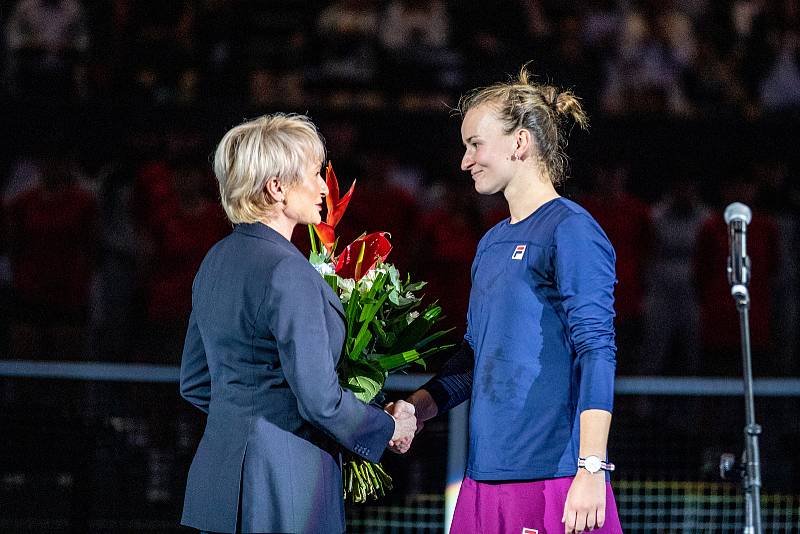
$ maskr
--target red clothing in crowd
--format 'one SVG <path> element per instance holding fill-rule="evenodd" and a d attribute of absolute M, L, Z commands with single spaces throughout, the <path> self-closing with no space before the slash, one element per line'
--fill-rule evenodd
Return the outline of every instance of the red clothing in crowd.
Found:
<path fill-rule="evenodd" d="M 740 335 L 738 314 L 730 290 L 726 269 L 729 252 L 728 229 L 720 212 L 706 219 L 699 232 L 695 261 L 695 268 L 700 308 L 701 340 L 705 350 L 729 350 L 738 355 L 740 344 Z M 772 317 L 771 302 L 775 279 L 779 266 L 778 228 L 770 216 L 761 214 L 747 227 L 747 252 L 752 264 L 752 275 L 749 286 L 751 304 L 749 315 L 752 350 L 763 350 L 770 346 L 770 324 Z"/>
<path fill-rule="evenodd" d="M 419 273 L 415 273 L 414 279 L 427 281 L 428 285 L 424 291 L 431 301 L 435 299 L 441 303 L 447 316 L 442 326 L 448 328 L 454 326 L 459 334 L 463 334 L 466 328 L 466 322 L 471 286 L 471 267 L 477 247 L 478 239 L 474 222 L 467 219 L 466 215 L 442 208 L 430 212 L 421 218 L 417 227 L 416 237 L 420 244 L 417 248 L 417 262 Z"/>
<path fill-rule="evenodd" d="M 231 230 L 231 226 L 218 202 L 206 196 L 206 185 L 214 181 L 200 166 L 174 169 L 163 161 L 154 161 L 144 166 L 138 174 L 134 188 L 133 212 L 138 224 L 152 242 L 152 265 L 144 274 L 142 282 L 145 291 L 147 320 L 171 326 L 186 321 L 191 310 L 191 288 L 194 276 L 208 250 Z"/>
<path fill-rule="evenodd" d="M 173 184 L 173 172 L 165 162 L 157 160 L 144 165 L 137 175 L 133 191 L 132 209 L 134 217 L 139 224 L 149 227 L 157 224 L 157 219 L 164 210 L 174 206 L 177 201 L 177 193 Z"/>
<path fill-rule="evenodd" d="M 649 245 L 652 233 L 648 205 L 637 198 L 627 194 L 607 197 L 589 196 L 577 200 L 597 221 L 606 233 L 616 252 L 616 274 L 618 282 L 615 288 L 615 309 L 619 320 L 640 318 L 644 293 L 644 279 Z"/>
<path fill-rule="evenodd" d="M 9 255 L 12 267 L 14 290 L 23 303 L 46 307 L 56 314 L 83 314 L 88 304 L 89 288 L 98 245 L 97 207 L 90 194 L 74 185 L 65 185 L 49 191 L 39 185 L 15 199 L 8 208 L 9 242 Z"/>
<path fill-rule="evenodd" d="M 214 244 L 230 232 L 231 227 L 219 205 L 211 201 L 204 201 L 191 212 L 177 207 L 173 209 L 165 208 L 161 215 L 155 218 L 159 222 L 150 229 L 154 244 L 154 263 L 152 271 L 146 283 L 147 291 L 147 316 L 150 321 L 184 321 L 191 311 L 191 290 L 193 279 L 205 255 Z"/>

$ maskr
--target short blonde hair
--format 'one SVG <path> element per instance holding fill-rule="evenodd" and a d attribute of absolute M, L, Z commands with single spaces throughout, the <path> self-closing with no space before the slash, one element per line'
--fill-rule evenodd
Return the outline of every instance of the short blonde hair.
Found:
<path fill-rule="evenodd" d="M 259 117 L 243 123 L 228 131 L 217 146 L 214 157 L 214 172 L 219 184 L 221 203 L 229 220 L 234 224 L 267 221 L 274 217 L 276 205 L 264 192 L 268 180 L 275 176 L 286 188 L 291 188 L 301 180 L 309 162 L 316 161 L 321 165 L 325 158 L 324 143 L 315 125 L 306 115 L 276 113 Z"/>
<path fill-rule="evenodd" d="M 588 119 L 577 96 L 570 91 L 563 91 L 553 86 L 534 82 L 528 70 L 529 63 L 525 63 L 516 79 L 473 90 L 460 98 L 457 110 L 462 116 L 469 110 L 485 103 L 491 105 L 504 125 L 504 133 L 509 134 L 521 128 L 529 131 L 534 138 L 539 152 L 538 156 L 542 162 L 552 184 L 559 185 L 566 180 L 568 161 L 565 152 L 567 137 L 564 127 L 564 119 L 569 117 L 584 130 L 588 125 Z"/>

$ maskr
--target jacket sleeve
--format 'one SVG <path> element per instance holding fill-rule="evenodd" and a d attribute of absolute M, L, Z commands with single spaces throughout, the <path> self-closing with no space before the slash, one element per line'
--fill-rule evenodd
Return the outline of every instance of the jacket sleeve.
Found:
<path fill-rule="evenodd" d="M 180 377 L 180 392 L 183 398 L 207 414 L 211 390 L 211 380 L 204 347 L 194 312 L 190 316 L 181 362 Z"/>
<path fill-rule="evenodd" d="M 325 308 L 331 305 L 321 290 L 317 274 L 302 257 L 289 257 L 278 263 L 269 279 L 264 307 L 269 327 L 276 340 L 280 362 L 287 382 L 297 398 L 299 410 L 302 417 L 325 432 L 346 448 L 372 462 L 379 460 L 394 432 L 394 420 L 382 410 L 359 401 L 351 392 L 340 387 L 335 367 L 339 355 L 331 352 Z"/>

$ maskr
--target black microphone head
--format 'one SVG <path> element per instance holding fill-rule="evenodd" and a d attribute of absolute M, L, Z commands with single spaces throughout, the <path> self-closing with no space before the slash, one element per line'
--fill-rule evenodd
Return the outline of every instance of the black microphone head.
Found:
<path fill-rule="evenodd" d="M 746 205 L 739 202 L 734 202 L 727 206 L 724 212 L 724 219 L 726 224 L 730 224 L 732 221 L 739 220 L 743 221 L 746 224 L 750 224 L 752 217 L 752 210 Z"/>

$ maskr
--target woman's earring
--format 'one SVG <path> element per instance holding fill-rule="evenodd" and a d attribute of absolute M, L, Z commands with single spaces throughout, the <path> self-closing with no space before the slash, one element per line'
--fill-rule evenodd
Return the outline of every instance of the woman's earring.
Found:
<path fill-rule="evenodd" d="M 511 161 L 516 161 L 518 159 L 516 155 L 517 154 L 512 154 L 512 156 L 510 158 Z"/>

